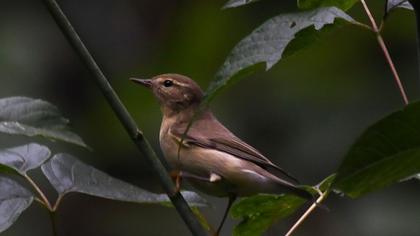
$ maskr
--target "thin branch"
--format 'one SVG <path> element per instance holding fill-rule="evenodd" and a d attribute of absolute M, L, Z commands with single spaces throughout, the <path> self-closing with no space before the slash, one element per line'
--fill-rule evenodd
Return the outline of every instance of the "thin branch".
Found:
<path fill-rule="evenodd" d="M 324 192 L 320 192 L 320 196 L 318 198 L 308 209 L 298 220 L 290 229 L 285 235 L 285 236 L 289 236 L 292 235 L 292 234 L 313 211 L 325 198 L 328 194 L 328 190 Z"/>
<path fill-rule="evenodd" d="M 163 187 L 180 215 L 194 236 L 195 235 L 207 235 L 207 233 L 200 224 L 179 191 L 175 191 L 175 187 L 163 164 L 152 148 L 150 144 L 138 128 L 134 120 L 120 100 L 118 96 L 86 47 L 62 10 L 55 0 L 44 0 L 44 2 L 56 22 L 75 51 L 93 75 L 92 79 L 94 79 L 110 106 L 141 153 L 149 162 L 152 168 L 159 178 Z"/>
<path fill-rule="evenodd" d="M 34 197 L 34 200 L 39 203 L 44 207 L 48 209 L 47 205 L 44 203 L 44 201 L 37 197 Z"/>
<path fill-rule="evenodd" d="M 55 223 L 55 213 L 53 208 L 51 205 L 51 204 L 45 195 L 39 187 L 33 180 L 32 178 L 25 173 L 26 174 L 22 174 L 22 175 L 30 184 L 35 190 L 39 196 L 41 198 L 35 197 L 35 200 L 45 207 L 47 208 L 49 216 L 50 216 L 52 230 L 53 236 L 58 236 L 57 231 Z"/>
<path fill-rule="evenodd" d="M 52 208 L 52 211 L 55 212 L 56 212 L 56 209 L 57 211 L 59 204 L 60 206 L 61 200 L 62 200 L 64 196 L 63 194 L 59 194 L 58 198 L 57 198 L 55 203 Z"/>
<path fill-rule="evenodd" d="M 58 236 L 56 224 L 56 212 L 53 211 L 49 211 L 50 221 L 51 221 L 51 225 L 53 236 Z"/>
<path fill-rule="evenodd" d="M 38 201 L 43 205 L 50 211 L 52 211 L 52 209 L 51 205 L 49 201 L 45 195 L 39 187 L 33 180 L 31 180 L 33 179 L 26 174 L 21 175 L 26 179 L 35 190 L 39 196 L 41 198 L 36 198 L 34 199 Z"/>
<path fill-rule="evenodd" d="M 388 50 L 382 37 L 380 33 L 380 30 L 377 25 L 374 18 L 367 5 L 365 1 L 366 0 L 360 0 L 367 15 L 371 23 L 372 27 L 373 30 L 376 35 L 377 40 L 384 54 L 386 60 L 389 65 L 390 68 L 394 77 L 394 79 L 397 85 L 405 105 L 408 105 L 409 102 L 405 91 L 394 64 L 391 58 Z"/>

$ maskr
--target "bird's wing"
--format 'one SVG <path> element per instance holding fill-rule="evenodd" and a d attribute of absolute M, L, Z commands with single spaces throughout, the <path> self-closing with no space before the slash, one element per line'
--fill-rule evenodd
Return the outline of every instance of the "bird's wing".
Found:
<path fill-rule="evenodd" d="M 183 139 L 183 143 L 190 145 L 194 145 L 206 148 L 214 149 L 220 151 L 227 153 L 239 158 L 252 162 L 261 167 L 265 169 L 270 168 L 276 170 L 285 176 L 299 184 L 299 182 L 297 179 L 273 163 L 267 158 L 254 148 L 244 142 L 232 134 L 226 129 L 227 133 L 222 131 L 223 135 L 217 135 L 218 132 L 213 132 L 213 137 L 206 137 L 198 130 L 194 126 L 193 125 Z M 180 141 L 184 134 L 186 128 L 171 128 L 170 132 Z"/>

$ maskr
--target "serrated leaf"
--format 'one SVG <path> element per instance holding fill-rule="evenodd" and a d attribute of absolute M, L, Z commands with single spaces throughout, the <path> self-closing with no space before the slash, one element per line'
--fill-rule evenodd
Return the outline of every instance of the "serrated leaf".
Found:
<path fill-rule="evenodd" d="M 346 11 L 351 8 L 354 4 L 358 2 L 358 0 L 298 0 L 297 3 L 299 8 L 302 9 L 312 9 L 320 7 L 330 6 L 334 6 Z"/>
<path fill-rule="evenodd" d="M 42 136 L 50 139 L 63 141 L 79 145 L 84 147 L 88 147 L 78 135 L 70 131 L 68 125 L 69 121 L 61 115 L 55 106 L 45 101 L 26 97 L 10 97 L 6 98 L 0 99 L 0 132 L 11 134 L 16 134 L 30 136 Z"/>
<path fill-rule="evenodd" d="M 2 232 L 9 228 L 17 219 L 23 211 L 29 207 L 33 201 L 33 197 L 32 193 L 27 190 L 15 181 L 11 179 L 0 176 L 0 228 L 0 232 Z"/>
<path fill-rule="evenodd" d="M 112 177 L 105 173 L 85 164 L 68 154 L 60 153 L 62 154 L 57 154 L 53 157 L 41 167 L 44 174 L 56 190 L 61 196 L 71 192 L 76 192 L 109 199 L 114 200 L 138 203 L 154 203 L 169 204 L 170 201 L 166 194 L 155 194 L 132 185 Z M 195 193 L 188 191 L 181 193 L 191 206 L 203 206 L 207 205 L 206 201 Z"/>
<path fill-rule="evenodd" d="M 232 8 L 241 6 L 249 4 L 260 0 L 229 0 L 223 7 L 223 9 Z"/>
<path fill-rule="evenodd" d="M 387 0 L 386 11 L 386 12 L 390 12 L 392 10 L 396 8 L 403 8 L 411 10 L 414 10 L 411 4 L 406 0 Z"/>
<path fill-rule="evenodd" d="M 276 222 L 287 217 L 293 213 L 308 200 L 303 199 L 291 194 L 275 195 L 261 194 L 255 196 L 243 198 L 232 207 L 231 216 L 236 219 L 241 219 L 241 221 L 234 229 L 233 235 L 242 236 L 251 236 L 260 235 Z"/>
<path fill-rule="evenodd" d="M 306 41 L 300 37 L 310 38 L 311 34 L 306 33 L 302 35 L 297 33 L 312 26 L 317 32 L 327 25 L 333 24 L 336 19 L 342 19 L 348 22 L 355 22 L 351 17 L 336 7 L 327 7 L 325 8 L 320 8 L 310 11 L 286 14 L 282 14 L 269 20 L 256 29 L 249 35 L 240 41 L 233 49 L 216 75 L 216 79 L 211 84 L 206 92 L 205 102 L 210 101 L 218 91 L 232 81 L 237 79 L 237 75 L 250 68 L 265 63 L 265 69 L 268 70 L 281 59 L 286 48 L 292 41 Z M 287 54 L 289 55 L 302 48 L 303 44 L 299 44 L 287 50 Z M 309 43 L 308 41 L 304 46 Z"/>
<path fill-rule="evenodd" d="M 368 128 L 356 141 L 351 147 L 344 160 L 340 166 L 333 184 L 333 187 L 353 198 L 359 197 L 372 191 L 378 190 L 413 175 L 420 173 L 420 102 L 416 102 L 408 105 L 402 110 L 395 112 L 380 120 Z"/>
<path fill-rule="evenodd" d="M 0 164 L 9 167 L 13 169 L 19 173 L 24 175 L 28 171 L 39 167 L 49 158 L 51 153 L 48 147 L 34 143 L 24 145 L 10 148 L 6 149 L 0 150 Z"/>

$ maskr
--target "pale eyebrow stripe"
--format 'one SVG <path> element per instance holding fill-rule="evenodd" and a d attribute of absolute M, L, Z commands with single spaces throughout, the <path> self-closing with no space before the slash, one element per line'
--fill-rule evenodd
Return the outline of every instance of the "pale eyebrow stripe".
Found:
<path fill-rule="evenodd" d="M 158 80 L 162 80 L 171 79 L 173 83 L 183 87 L 189 87 L 189 84 L 180 82 L 175 80 L 171 78 L 159 77 Z"/>
<path fill-rule="evenodd" d="M 183 87 L 189 87 L 189 85 L 188 84 L 177 81 L 173 81 L 174 83 Z"/>

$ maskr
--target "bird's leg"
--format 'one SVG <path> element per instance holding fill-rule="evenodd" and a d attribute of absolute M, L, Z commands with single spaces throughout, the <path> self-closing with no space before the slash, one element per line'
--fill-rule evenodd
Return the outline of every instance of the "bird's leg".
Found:
<path fill-rule="evenodd" d="M 182 175 L 182 171 L 178 170 L 173 170 L 169 173 L 170 175 L 170 176 L 173 180 L 175 183 L 175 192 L 179 192 L 181 187 Z"/>
<path fill-rule="evenodd" d="M 218 228 L 217 229 L 215 236 L 218 236 L 227 217 L 229 211 L 234 201 L 236 200 L 237 196 L 233 194 L 228 196 L 230 197 L 229 198 L 227 207 L 225 211 L 221 222 Z"/>
<path fill-rule="evenodd" d="M 216 182 L 221 180 L 222 178 L 221 176 L 213 173 L 211 173 L 209 177 L 205 177 L 197 175 L 191 173 L 185 172 L 178 170 L 174 170 L 170 172 L 171 179 L 172 178 L 175 182 L 175 191 L 177 192 L 180 190 L 182 178 L 184 178 L 202 181 L 212 183 Z"/>

